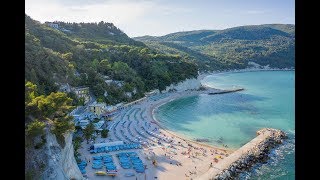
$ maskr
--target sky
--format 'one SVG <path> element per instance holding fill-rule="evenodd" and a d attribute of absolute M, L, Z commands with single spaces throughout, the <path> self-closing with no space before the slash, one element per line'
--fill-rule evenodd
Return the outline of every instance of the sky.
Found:
<path fill-rule="evenodd" d="M 294 0 L 25 0 L 25 13 L 34 19 L 43 23 L 47 21 L 84 22 L 110 22 L 119 28 L 130 37 L 149 35 L 156 36 L 160 36 L 175 32 L 205 29 L 216 30 L 245 25 L 272 24 L 276 23 L 285 24 L 295 24 L 295 4 Z"/>

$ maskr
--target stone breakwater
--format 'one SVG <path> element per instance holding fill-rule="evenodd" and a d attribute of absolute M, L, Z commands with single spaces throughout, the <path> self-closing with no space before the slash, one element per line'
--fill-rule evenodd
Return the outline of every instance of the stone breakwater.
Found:
<path fill-rule="evenodd" d="M 268 128 L 264 128 L 256 132 L 258 136 L 245 145 L 240 148 L 233 153 L 228 157 L 224 159 L 212 168 L 207 171 L 206 173 L 196 179 L 201 179 L 205 180 L 212 179 L 220 180 L 225 179 L 234 179 L 242 172 L 250 169 L 254 164 L 264 162 L 268 160 L 270 150 L 282 143 L 285 138 L 287 138 L 286 134 L 280 130 Z"/>

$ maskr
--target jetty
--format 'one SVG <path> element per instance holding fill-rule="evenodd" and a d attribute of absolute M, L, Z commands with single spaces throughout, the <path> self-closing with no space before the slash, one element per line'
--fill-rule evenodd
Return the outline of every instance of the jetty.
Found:
<path fill-rule="evenodd" d="M 235 92 L 239 91 L 243 91 L 245 89 L 243 88 L 237 88 L 235 89 L 225 90 L 210 92 L 208 93 L 209 95 L 222 94 Z"/>
<path fill-rule="evenodd" d="M 243 171 L 247 170 L 251 167 L 256 163 L 261 162 L 265 162 L 268 158 L 268 154 L 270 150 L 279 144 L 286 138 L 286 134 L 280 130 L 268 128 L 264 128 L 256 132 L 258 136 L 237 150 L 227 157 L 222 160 L 211 168 L 204 174 L 196 178 L 198 180 L 210 180 L 215 179 L 219 180 L 233 178 Z"/>

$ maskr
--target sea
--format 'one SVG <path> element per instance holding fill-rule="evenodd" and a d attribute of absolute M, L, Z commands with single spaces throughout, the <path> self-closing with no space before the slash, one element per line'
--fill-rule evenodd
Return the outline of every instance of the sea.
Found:
<path fill-rule="evenodd" d="M 289 138 L 280 146 L 270 152 L 270 159 L 265 163 L 255 165 L 250 171 L 240 174 L 239 179 L 282 179 L 287 180 L 295 178 L 295 71 L 253 71 L 251 72 L 231 72 L 219 73 L 206 76 L 202 81 L 204 85 L 219 89 L 225 89 L 244 88 L 244 90 L 232 93 L 211 95 L 205 94 L 198 95 L 180 98 L 169 102 L 161 106 L 155 111 L 155 115 L 158 121 L 168 129 L 176 133 L 193 140 L 200 139 L 209 144 L 220 147 L 227 147 L 234 150 L 239 148 L 255 137 L 257 130 L 267 127 L 280 129 L 286 132 Z"/>

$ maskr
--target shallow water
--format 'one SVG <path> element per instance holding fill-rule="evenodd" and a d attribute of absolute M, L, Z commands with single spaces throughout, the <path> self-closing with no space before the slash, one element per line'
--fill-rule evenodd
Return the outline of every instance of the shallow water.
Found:
<path fill-rule="evenodd" d="M 199 138 L 209 140 L 209 144 L 217 146 L 227 145 L 228 147 L 236 149 L 248 142 L 256 136 L 256 131 L 264 127 L 269 127 L 281 129 L 290 134 L 290 138 L 287 144 L 274 152 L 272 157 L 268 163 L 257 167 L 251 172 L 242 175 L 240 179 L 294 179 L 294 129 L 295 125 L 294 120 L 294 80 L 295 78 L 294 71 L 258 71 L 256 72 L 226 73 L 211 75 L 204 78 L 202 83 L 212 87 L 226 89 L 236 87 L 242 87 L 246 89 L 240 92 L 216 95 L 201 95 L 183 98 L 172 101 L 160 107 L 156 112 L 155 116 L 161 123 L 169 129 L 179 134 L 181 134 L 191 139 Z M 280 172 L 273 170 L 276 167 Z"/>

